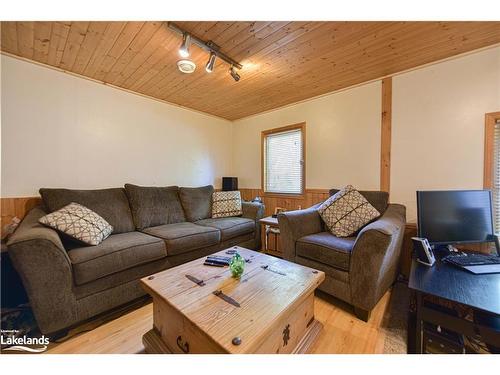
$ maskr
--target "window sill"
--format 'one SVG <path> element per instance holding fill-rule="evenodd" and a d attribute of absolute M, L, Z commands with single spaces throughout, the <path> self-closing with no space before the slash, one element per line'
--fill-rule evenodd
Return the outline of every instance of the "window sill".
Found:
<path fill-rule="evenodd" d="M 291 199 L 305 199 L 306 195 L 305 193 L 299 194 L 280 193 L 264 192 L 262 196 L 262 197 L 267 198 L 272 198 Z"/>

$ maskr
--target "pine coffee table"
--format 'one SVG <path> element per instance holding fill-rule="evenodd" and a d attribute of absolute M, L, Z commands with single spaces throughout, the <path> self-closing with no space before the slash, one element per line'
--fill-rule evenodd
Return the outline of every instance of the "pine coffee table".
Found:
<path fill-rule="evenodd" d="M 246 260 L 245 270 L 240 279 L 233 278 L 228 267 L 216 267 L 203 265 L 205 257 L 190 262 L 141 279 L 142 286 L 153 298 L 153 328 L 142 337 L 146 353 L 305 353 L 309 350 L 321 331 L 323 325 L 314 318 L 314 291 L 326 277 L 323 272 L 264 254 L 239 247 L 235 247 L 215 253 L 216 255 L 230 256 L 225 251 L 233 249 L 238 251 Z"/>

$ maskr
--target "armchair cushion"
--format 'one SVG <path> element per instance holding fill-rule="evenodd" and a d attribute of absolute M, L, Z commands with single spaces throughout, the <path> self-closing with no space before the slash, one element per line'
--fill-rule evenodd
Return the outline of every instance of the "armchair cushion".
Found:
<path fill-rule="evenodd" d="M 316 261 L 341 270 L 348 271 L 349 267 L 351 252 L 354 246 L 357 237 L 338 238 L 327 232 L 321 232 L 301 237 L 296 244 L 296 252 L 299 256 Z"/>
<path fill-rule="evenodd" d="M 324 203 L 320 205 L 318 211 L 321 217 L 332 234 L 338 237 L 348 237 L 353 235 L 364 226 L 381 215 L 352 185 L 348 185 L 336 194 L 327 199 Z"/>
<path fill-rule="evenodd" d="M 384 213 L 387 208 L 389 199 L 389 193 L 384 191 L 366 191 L 360 190 L 359 193 L 365 197 L 367 201 L 381 213 Z M 329 195 L 332 196 L 339 192 L 339 189 L 329 189 Z"/>

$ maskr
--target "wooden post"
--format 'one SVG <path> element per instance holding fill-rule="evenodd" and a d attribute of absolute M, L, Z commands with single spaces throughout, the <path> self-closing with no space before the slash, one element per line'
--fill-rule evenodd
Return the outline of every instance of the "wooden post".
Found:
<path fill-rule="evenodd" d="M 392 77 L 389 77 L 382 80 L 382 104 L 381 127 L 381 148 L 380 171 L 380 190 L 383 191 L 390 192 L 390 177 L 391 155 L 391 144 L 392 110 Z"/>
<path fill-rule="evenodd" d="M 499 112 L 487 113 L 485 116 L 485 127 L 484 150 L 484 176 L 483 187 L 486 189 L 493 189 L 493 172 L 494 154 L 494 132 L 496 121 L 500 119 L 500 110 Z"/>

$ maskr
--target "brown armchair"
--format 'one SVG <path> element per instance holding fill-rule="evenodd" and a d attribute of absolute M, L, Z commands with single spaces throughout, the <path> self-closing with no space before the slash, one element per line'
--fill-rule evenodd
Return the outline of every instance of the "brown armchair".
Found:
<path fill-rule="evenodd" d="M 406 220 L 404 205 L 388 204 L 388 193 L 373 191 L 359 191 L 383 215 L 360 230 L 356 236 L 345 238 L 338 238 L 328 232 L 317 210 L 319 204 L 304 210 L 291 211 L 280 214 L 278 219 L 285 259 L 323 271 L 326 277 L 319 289 L 353 305 L 356 316 L 364 321 L 368 320 L 372 309 L 396 279 Z M 331 196 L 339 190 L 331 190 Z"/>

